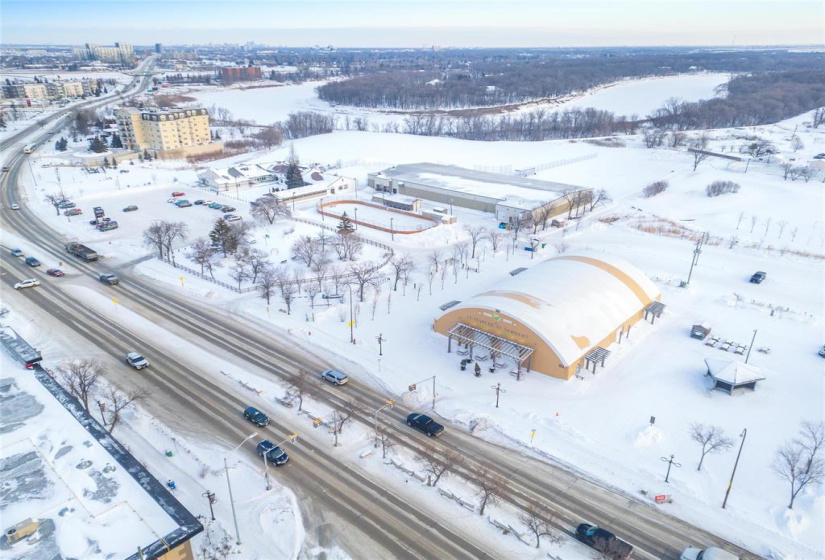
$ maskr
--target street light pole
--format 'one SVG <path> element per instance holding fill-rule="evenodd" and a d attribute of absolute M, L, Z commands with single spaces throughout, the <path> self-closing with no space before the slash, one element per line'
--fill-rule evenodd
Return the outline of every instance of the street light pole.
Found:
<path fill-rule="evenodd" d="M 201 495 L 205 497 L 209 500 L 208 501 L 210 509 L 211 519 L 213 521 L 215 521 L 215 519 L 213 507 L 213 503 L 215 498 L 215 494 L 210 492 L 211 491 L 207 491 Z"/>
<path fill-rule="evenodd" d="M 500 387 L 501 383 L 499 381 L 496 386 L 492 386 L 490 387 L 496 391 L 496 408 L 499 408 L 499 399 L 500 393 L 506 393 L 506 390 L 505 390 Z"/>
<path fill-rule="evenodd" d="M 374 414 L 374 433 L 377 437 L 378 433 L 378 415 L 380 411 L 386 408 L 392 408 L 397 400 L 394 399 L 389 399 L 386 404 L 377 409 Z"/>
<path fill-rule="evenodd" d="M 234 505 L 234 501 L 232 492 L 230 479 L 229 477 L 227 460 L 224 456 L 225 469 L 230 499 L 231 508 L 232 512 L 236 535 L 236 545 L 240 546 L 241 542 L 236 514 Z"/>
<path fill-rule="evenodd" d="M 722 508 L 725 509 L 732 486 L 734 478 L 746 437 L 747 433 L 747 429 L 746 427 L 740 435 L 741 439 L 740 447 L 737 455 L 730 479 L 726 490 L 725 497 L 723 501 Z"/>
<path fill-rule="evenodd" d="M 391 240 L 395 241 L 394 240 L 394 227 L 393 222 L 394 222 L 393 218 L 390 219 L 391 225 Z"/>
<path fill-rule="evenodd" d="M 354 229 L 357 230 L 358 228 L 357 212 L 357 208 L 354 208 Z"/>
<path fill-rule="evenodd" d="M 668 463 L 668 467 L 665 482 L 668 483 L 669 481 L 669 477 L 670 471 L 672 466 L 679 468 L 683 465 L 674 461 L 675 455 L 671 454 L 670 458 L 665 457 L 661 457 L 661 460 Z"/>
<path fill-rule="evenodd" d="M 753 335 L 751 344 L 748 348 L 747 355 L 746 354 L 745 364 L 747 364 L 754 344 L 756 335 L 758 331 L 758 329 L 754 329 L 753 331 Z"/>
<path fill-rule="evenodd" d="M 347 285 L 349 289 L 349 297 L 350 315 L 350 319 L 349 324 L 350 328 L 351 340 L 350 339 L 351 344 L 355 344 L 354 332 L 353 328 L 354 322 L 353 314 L 352 289 L 352 285 L 348 283 Z"/>

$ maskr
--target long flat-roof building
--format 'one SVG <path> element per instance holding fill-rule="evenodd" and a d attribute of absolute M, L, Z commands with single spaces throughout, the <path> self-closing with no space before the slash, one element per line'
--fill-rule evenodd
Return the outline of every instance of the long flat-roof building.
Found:
<path fill-rule="evenodd" d="M 546 212 L 548 216 L 554 216 L 567 212 L 572 204 L 585 204 L 592 196 L 592 189 L 572 185 L 467 169 L 456 166 L 431 163 L 416 163 L 399 165 L 368 175 L 368 185 L 376 190 L 415 197 L 450 205 L 493 213 L 499 221 L 508 222 L 530 212 L 536 220 L 540 212 Z"/>
<path fill-rule="evenodd" d="M 494 359 L 510 358 L 519 365 L 556 378 L 569 379 L 585 368 L 602 364 L 609 353 L 607 347 L 629 335 L 631 327 L 646 315 L 652 304 L 662 308 L 660 291 L 645 274 L 624 260 L 601 256 L 562 256 L 549 259 L 513 276 L 493 289 L 479 294 L 450 308 L 434 321 L 434 330 L 449 337 L 452 341 L 492 353 Z"/>
<path fill-rule="evenodd" d="M 139 109 L 128 107 L 115 111 L 120 136 L 125 148 L 131 150 L 148 150 L 155 153 L 180 153 L 188 154 L 205 152 L 222 149 L 222 143 L 212 142 L 208 110 L 201 108 L 165 110 L 147 109 Z"/>

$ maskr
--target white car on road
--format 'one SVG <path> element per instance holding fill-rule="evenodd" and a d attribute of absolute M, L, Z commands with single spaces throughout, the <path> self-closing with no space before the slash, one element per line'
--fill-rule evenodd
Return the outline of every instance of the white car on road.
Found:
<path fill-rule="evenodd" d="M 14 289 L 19 290 L 25 288 L 35 287 L 40 285 L 40 281 L 36 279 L 26 279 L 14 284 Z"/>
<path fill-rule="evenodd" d="M 125 358 L 127 363 L 133 367 L 138 370 L 148 367 L 149 363 L 147 359 L 140 354 L 136 352 L 131 352 L 126 354 Z"/>

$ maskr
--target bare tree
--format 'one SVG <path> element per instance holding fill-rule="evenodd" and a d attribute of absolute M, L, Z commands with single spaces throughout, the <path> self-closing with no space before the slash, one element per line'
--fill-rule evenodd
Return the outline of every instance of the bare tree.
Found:
<path fill-rule="evenodd" d="M 769 217 L 765 220 L 765 231 L 764 235 L 767 236 L 771 223 L 772 219 L 773 218 Z"/>
<path fill-rule="evenodd" d="M 336 409 L 333 411 L 332 418 L 334 441 L 334 446 L 339 446 L 338 437 L 342 432 L 343 428 L 348 421 L 350 421 L 358 406 L 355 401 L 348 401 L 345 405 L 343 409 Z"/>
<path fill-rule="evenodd" d="M 303 262 L 307 267 L 311 267 L 320 252 L 320 247 L 318 241 L 308 236 L 305 236 L 298 239 L 292 246 L 291 251 L 293 258 Z"/>
<path fill-rule="evenodd" d="M 101 407 L 101 411 L 103 422 L 109 434 L 112 434 L 115 428 L 122 418 L 123 411 L 140 401 L 145 399 L 149 393 L 145 390 L 134 390 L 127 393 L 123 393 L 118 390 L 111 384 L 105 394 L 105 400 Z"/>
<path fill-rule="evenodd" d="M 363 240 L 359 235 L 352 233 L 345 233 L 339 232 L 332 240 L 333 247 L 340 260 L 356 260 L 363 248 Z"/>
<path fill-rule="evenodd" d="M 503 235 L 501 231 L 497 228 L 495 229 L 488 229 L 486 233 L 486 238 L 490 243 L 492 250 L 494 254 L 498 249 L 502 239 Z"/>
<path fill-rule="evenodd" d="M 280 292 L 281 298 L 287 308 L 287 314 L 291 315 L 291 306 L 295 298 L 297 290 L 297 287 L 294 281 L 290 278 L 282 278 L 277 284 Z"/>
<path fill-rule="evenodd" d="M 471 254 L 470 258 L 475 258 L 476 249 L 479 243 L 484 237 L 485 232 L 485 228 L 480 226 L 465 225 L 464 229 L 468 234 L 470 238 Z"/>
<path fill-rule="evenodd" d="M 65 369 L 61 370 L 61 376 L 65 386 L 71 395 L 81 402 L 87 412 L 90 412 L 89 401 L 95 391 L 100 376 L 105 374 L 105 369 L 103 365 L 98 362 L 90 360 L 78 360 L 69 363 Z"/>
<path fill-rule="evenodd" d="M 442 477 L 454 471 L 462 465 L 464 461 L 464 457 L 459 452 L 449 449 L 444 453 L 439 455 L 427 453 L 419 456 L 419 460 L 422 464 L 423 469 L 428 475 L 429 485 L 435 487 Z"/>
<path fill-rule="evenodd" d="M 792 138 L 791 142 L 791 146 L 794 152 L 796 152 L 803 148 L 804 148 L 804 144 L 800 138 L 796 135 Z"/>
<path fill-rule="evenodd" d="M 330 266 L 330 262 L 323 253 L 323 241 L 322 243 L 322 251 L 313 263 L 312 267 L 311 267 L 317 281 L 319 291 L 323 291 L 323 286 L 329 273 Z"/>
<path fill-rule="evenodd" d="M 818 128 L 821 124 L 825 123 L 825 107 L 820 107 L 815 110 L 812 114 L 812 128 Z"/>
<path fill-rule="evenodd" d="M 336 295 L 340 293 L 339 288 L 343 278 L 345 271 L 339 266 L 334 264 L 330 266 L 329 273 L 329 277 L 333 284 L 335 291 Z"/>
<path fill-rule="evenodd" d="M 721 452 L 730 449 L 733 444 L 733 440 L 725 435 L 723 429 L 717 426 L 711 425 L 704 425 L 700 423 L 693 423 L 690 427 L 689 432 L 691 439 L 698 443 L 702 446 L 701 453 L 701 457 L 697 469 L 700 470 L 706 455 Z"/>
<path fill-rule="evenodd" d="M 262 298 L 266 299 L 267 305 L 270 305 L 272 296 L 275 294 L 275 289 L 277 285 L 276 273 L 274 269 L 270 267 L 266 267 L 261 273 L 257 283 L 259 292 Z"/>
<path fill-rule="evenodd" d="M 781 238 L 788 223 L 786 220 L 781 220 L 777 222 L 779 230 L 778 238 L 781 239 Z"/>
<path fill-rule="evenodd" d="M 436 268 L 432 267 L 426 271 L 426 276 L 428 284 L 429 291 L 429 295 L 432 296 L 432 284 L 437 274 Z"/>
<path fill-rule="evenodd" d="M 193 243 L 190 250 L 189 257 L 201 267 L 201 274 L 204 274 L 205 263 L 212 258 L 212 254 L 211 241 L 206 238 L 198 238 Z"/>
<path fill-rule="evenodd" d="M 440 250 L 436 249 L 428 253 L 428 260 L 434 269 L 436 273 L 439 271 L 440 264 L 443 259 L 443 254 Z"/>
<path fill-rule="evenodd" d="M 388 263 L 394 272 L 394 278 L 393 291 L 397 291 L 397 286 L 399 282 L 404 276 L 409 274 L 415 268 L 415 264 L 411 257 L 405 254 L 406 255 L 394 255 Z"/>
<path fill-rule="evenodd" d="M 678 148 L 686 143 L 687 139 L 687 134 L 680 132 L 673 132 L 669 138 L 669 144 L 671 148 Z"/>
<path fill-rule="evenodd" d="M 709 137 L 703 133 L 701 137 L 692 144 L 690 149 L 693 156 L 693 171 L 696 171 L 698 165 L 711 155 L 706 150 L 709 143 Z"/>
<path fill-rule="evenodd" d="M 158 258 L 163 259 L 165 243 L 165 228 L 162 224 L 165 222 L 158 222 L 150 225 L 143 233 L 143 246 L 154 247 L 159 251 Z"/>
<path fill-rule="evenodd" d="M 246 256 L 246 261 L 248 268 L 249 275 L 251 276 L 251 282 L 256 283 L 260 273 L 267 268 L 270 267 L 270 263 L 266 253 L 256 248 L 252 248 Z"/>
<path fill-rule="evenodd" d="M 289 218 L 291 215 L 291 211 L 288 206 L 284 204 L 280 199 L 274 196 L 264 196 L 255 201 L 250 211 L 250 215 L 257 220 L 272 225 L 279 218 Z"/>
<path fill-rule="evenodd" d="M 184 241 L 188 236 L 189 226 L 184 222 L 159 222 L 163 229 L 163 242 L 167 253 L 167 257 L 171 257 L 174 263 L 174 253 L 172 250 L 173 243 L 177 240 Z"/>
<path fill-rule="evenodd" d="M 736 225 L 736 230 L 738 230 L 745 215 L 745 211 L 741 211 L 738 216 L 737 227 Z"/>
<path fill-rule="evenodd" d="M 61 210 L 60 206 L 65 200 L 65 196 L 61 189 L 59 193 L 53 194 L 47 194 L 44 199 L 56 209 L 56 215 L 59 216 Z"/>
<path fill-rule="evenodd" d="M 751 216 L 751 226 L 750 233 L 753 233 L 754 228 L 758 221 L 758 217 L 754 215 L 755 216 Z"/>
<path fill-rule="evenodd" d="M 238 283 L 238 289 L 240 292 L 242 281 L 248 278 L 247 267 L 246 263 L 240 260 L 236 260 L 233 264 L 230 270 L 230 277 Z"/>
<path fill-rule="evenodd" d="M 315 282 L 308 282 L 305 289 L 308 297 L 309 297 L 311 305 L 311 309 L 315 310 L 314 309 L 314 302 L 321 288 L 319 284 Z"/>
<path fill-rule="evenodd" d="M 285 394 L 284 399 L 290 403 L 298 402 L 298 411 L 301 412 L 304 400 L 313 394 L 315 387 L 308 382 L 309 373 L 305 371 L 301 370 L 298 374 L 292 381 Z"/>
<path fill-rule="evenodd" d="M 375 447 L 381 447 L 382 451 L 382 458 L 386 459 L 388 455 L 394 454 L 397 447 L 397 441 L 390 437 L 385 427 L 379 427 L 374 437 Z"/>
<path fill-rule="evenodd" d="M 478 487 L 477 495 L 480 501 L 479 506 L 479 515 L 483 516 L 485 510 L 488 505 L 497 505 L 500 501 L 500 495 L 502 491 L 506 486 L 505 481 L 499 476 L 485 467 L 483 467 L 478 470 L 474 471 L 473 481 Z"/>
<path fill-rule="evenodd" d="M 809 166 L 801 166 L 799 170 L 799 177 L 804 179 L 806 183 L 813 177 L 815 173 L 813 168 Z"/>
<path fill-rule="evenodd" d="M 776 451 L 772 466 L 775 473 L 790 483 L 790 501 L 787 508 L 792 509 L 797 495 L 808 485 L 821 483 L 825 477 L 825 469 L 821 458 L 812 456 L 799 440 L 786 443 Z"/>
<path fill-rule="evenodd" d="M 551 543 L 556 544 L 563 542 L 563 537 L 551 527 L 550 522 L 546 520 L 544 513 L 531 505 L 525 510 L 517 514 L 520 521 L 525 524 L 536 539 L 536 548 L 540 548 L 540 541 L 541 537 L 548 537 Z"/>
<path fill-rule="evenodd" d="M 601 190 L 596 191 L 591 198 L 590 207 L 590 211 L 592 212 L 594 208 L 598 205 L 602 203 L 607 203 L 611 201 L 611 198 L 608 192 L 604 189 L 599 189 Z"/>
<path fill-rule="evenodd" d="M 363 303 L 365 287 L 373 285 L 378 281 L 378 266 L 371 261 L 353 263 L 348 266 L 347 270 L 353 281 L 358 287 L 359 301 Z"/>

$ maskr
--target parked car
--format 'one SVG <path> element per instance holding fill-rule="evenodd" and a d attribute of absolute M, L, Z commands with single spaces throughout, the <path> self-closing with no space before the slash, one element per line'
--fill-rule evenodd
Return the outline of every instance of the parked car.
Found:
<path fill-rule="evenodd" d="M 125 355 L 125 359 L 127 363 L 133 367 L 138 370 L 148 367 L 149 363 L 147 359 L 140 354 L 136 352 L 130 352 Z"/>
<path fill-rule="evenodd" d="M 94 214 L 96 218 L 102 218 L 105 214 L 104 209 L 101 207 L 94 207 L 93 210 Z"/>
<path fill-rule="evenodd" d="M 222 218 L 226 221 L 232 222 L 235 221 L 240 221 L 242 218 L 240 216 L 233 214 L 225 214 Z"/>
<path fill-rule="evenodd" d="M 222 205 L 221 208 L 222 211 L 229 213 L 236 211 L 236 208 L 232 206 L 228 205 Z"/>
<path fill-rule="evenodd" d="M 321 373 L 321 378 L 336 385 L 342 385 L 348 383 L 348 376 L 345 374 L 337 370 L 326 370 Z"/>
<path fill-rule="evenodd" d="M 184 192 L 176 191 L 174 192 L 172 192 L 171 195 L 173 197 L 180 197 L 185 196 L 185 194 Z"/>
<path fill-rule="evenodd" d="M 220 204 L 215 202 L 212 202 L 208 204 L 208 207 L 212 209 L 218 209 L 218 210 L 222 209 L 223 205 Z"/>
<path fill-rule="evenodd" d="M 111 220 L 107 220 L 97 226 L 97 229 L 102 232 L 108 231 L 119 228 L 117 221 Z"/>
<path fill-rule="evenodd" d="M 264 413 L 253 407 L 248 407 L 243 411 L 244 418 L 259 427 L 263 427 L 269 425 L 269 419 Z"/>
<path fill-rule="evenodd" d="M 32 256 L 25 258 L 25 264 L 26 264 L 31 267 L 37 267 L 41 266 L 41 264 L 39 260 Z"/>
<path fill-rule="evenodd" d="M 10 255 L 17 257 L 24 257 L 24 253 L 21 249 L 17 248 L 15 248 L 10 251 Z"/>
<path fill-rule="evenodd" d="M 8 172 L 10 169 L 10 167 L 8 166 L 3 166 L 2 168 L 2 172 Z"/>
<path fill-rule="evenodd" d="M 825 345 L 824 345 L 819 349 L 819 353 L 818 351 L 819 356 L 825 358 Z"/>
<path fill-rule="evenodd" d="M 427 416 L 419 413 L 411 413 L 407 418 L 407 425 L 415 428 L 421 431 L 430 437 L 435 437 L 440 435 L 444 432 L 444 427 Z"/>
<path fill-rule="evenodd" d="M 35 279 L 26 279 L 14 284 L 14 289 L 18 290 L 33 287 L 41 285 L 40 284 L 39 280 Z"/>
<path fill-rule="evenodd" d="M 77 205 L 76 204 L 70 201 L 64 200 L 58 204 L 58 208 L 61 209 L 68 209 L 73 208 Z"/>
<path fill-rule="evenodd" d="M 193 204 L 196 205 L 203 205 L 204 203 L 204 201 L 199 199 L 200 200 L 195 200 Z"/>
<path fill-rule="evenodd" d="M 191 207 L 192 205 L 191 201 L 185 200 L 181 200 L 176 203 L 176 206 L 180 208 Z"/>
<path fill-rule="evenodd" d="M 78 208 L 71 208 L 73 209 L 66 210 L 64 213 L 65 216 L 73 216 L 82 215 L 82 210 Z"/>
<path fill-rule="evenodd" d="M 582 523 L 576 528 L 576 538 L 580 541 L 600 552 L 606 557 L 615 560 L 625 560 L 629 558 L 633 550 L 632 546 L 619 539 L 611 532 L 590 524 Z"/>
<path fill-rule="evenodd" d="M 106 284 L 111 285 L 115 285 L 119 284 L 119 279 L 116 275 L 112 274 L 103 274 L 99 276 L 99 281 Z"/>
<path fill-rule="evenodd" d="M 209 206 L 210 205 L 215 204 L 215 202 L 207 199 L 208 200 L 204 200 L 203 203 L 205 206 Z"/>
<path fill-rule="evenodd" d="M 136 205 L 130 205 L 128 206 L 123 208 L 123 212 L 127 212 L 136 211 L 138 210 L 138 206 Z"/>
<path fill-rule="evenodd" d="M 259 456 L 266 456 L 266 460 L 270 463 L 279 466 L 286 464 L 289 459 L 288 455 L 279 447 L 268 440 L 262 440 L 257 446 L 257 452 Z"/>
<path fill-rule="evenodd" d="M 813 155 L 813 159 L 822 160 L 820 159 L 825 159 L 825 153 L 820 153 L 814 156 Z M 7 170 L 7 168 L 4 168 L 4 170 Z"/>
<path fill-rule="evenodd" d="M 14 203 L 10 205 L 10 209 L 15 210 L 19 210 L 20 208 L 21 207 L 17 204 Z"/>
<path fill-rule="evenodd" d="M 176 198 L 169 198 L 168 200 L 167 198 L 167 203 L 175 203 L 179 200 Z"/>
<path fill-rule="evenodd" d="M 760 271 L 758 271 L 752 275 L 750 279 L 750 283 L 760 284 L 765 280 L 767 275 L 766 272 Z"/>
<path fill-rule="evenodd" d="M 57 277 L 62 277 L 66 274 L 60 269 L 56 268 L 51 268 L 46 271 L 46 274 L 50 276 Z"/>

